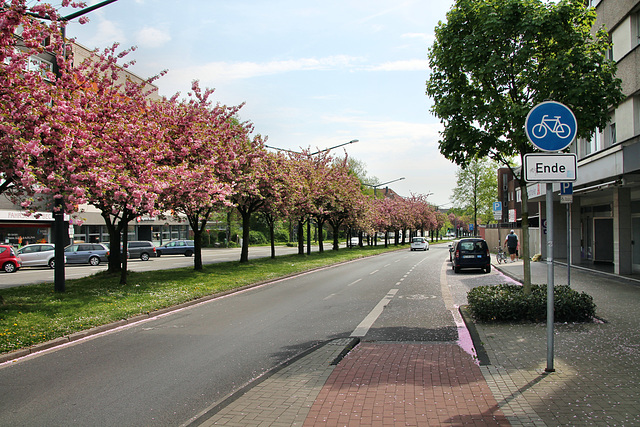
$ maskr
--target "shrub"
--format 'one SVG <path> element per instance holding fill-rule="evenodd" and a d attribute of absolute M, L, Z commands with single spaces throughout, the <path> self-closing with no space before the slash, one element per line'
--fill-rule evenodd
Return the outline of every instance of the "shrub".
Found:
<path fill-rule="evenodd" d="M 504 284 L 494 286 L 481 286 L 468 291 L 467 298 L 470 312 L 476 320 L 487 322 L 504 322 L 523 321 L 538 322 L 546 320 L 547 312 L 547 285 L 533 285 L 530 295 L 525 295 L 521 285 Z M 584 292 L 580 293 L 565 285 L 554 286 L 554 321 L 559 322 L 584 322 L 591 321 L 595 316 L 596 307 L 592 297 Z"/>
<path fill-rule="evenodd" d="M 249 243 L 253 245 L 257 245 L 266 244 L 269 242 L 262 232 L 253 230 L 249 230 Z"/>
<path fill-rule="evenodd" d="M 283 229 L 279 229 L 274 231 L 274 240 L 277 242 L 288 242 L 289 240 L 289 235 L 288 231 Z"/>

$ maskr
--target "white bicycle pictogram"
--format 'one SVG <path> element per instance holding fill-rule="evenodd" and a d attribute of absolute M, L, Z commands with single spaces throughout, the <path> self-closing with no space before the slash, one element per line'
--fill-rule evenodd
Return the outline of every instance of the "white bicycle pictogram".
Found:
<path fill-rule="evenodd" d="M 535 138 L 541 139 L 546 136 L 548 131 L 557 135 L 559 138 L 564 139 L 570 136 L 571 132 L 571 129 L 569 125 L 560 122 L 560 116 L 554 116 L 554 118 L 549 118 L 548 115 L 543 115 L 542 119 L 540 123 L 533 126 L 532 133 Z"/>

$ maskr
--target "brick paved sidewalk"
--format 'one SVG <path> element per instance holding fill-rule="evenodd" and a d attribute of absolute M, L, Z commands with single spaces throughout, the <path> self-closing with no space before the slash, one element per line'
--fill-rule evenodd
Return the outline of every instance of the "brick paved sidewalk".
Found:
<path fill-rule="evenodd" d="M 427 426 L 450 425 L 503 426 L 509 425 L 485 381 L 480 369 L 469 354 L 465 353 L 458 345 L 451 343 L 379 343 L 362 343 L 349 353 L 330 376 L 311 409 L 303 426 Z"/>

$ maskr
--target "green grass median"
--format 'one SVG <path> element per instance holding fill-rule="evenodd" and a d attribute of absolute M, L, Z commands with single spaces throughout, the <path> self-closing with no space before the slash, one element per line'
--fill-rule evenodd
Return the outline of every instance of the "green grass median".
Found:
<path fill-rule="evenodd" d="M 204 265 L 203 271 L 195 271 L 192 267 L 148 272 L 129 272 L 127 285 L 119 285 L 119 274 L 101 273 L 81 279 L 66 280 L 65 293 L 54 293 L 53 283 L 47 283 L 0 289 L 0 353 L 5 353 L 110 323 L 142 315 L 190 301 L 249 285 L 279 278 L 313 269 L 398 249 L 407 249 L 409 245 L 385 247 L 381 246 L 344 249 L 308 255 L 289 255 L 252 260 L 248 263 L 229 262 Z"/>

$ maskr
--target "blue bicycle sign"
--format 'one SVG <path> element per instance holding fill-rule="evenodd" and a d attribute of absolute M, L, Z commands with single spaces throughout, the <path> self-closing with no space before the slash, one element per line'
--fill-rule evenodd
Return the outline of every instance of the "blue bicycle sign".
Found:
<path fill-rule="evenodd" d="M 547 101 L 535 106 L 528 114 L 525 124 L 525 130 L 528 138 L 534 146 L 544 151 L 561 151 L 570 145 L 574 138 L 577 132 L 577 123 L 572 111 L 567 107 L 560 103 L 553 101 Z"/>

